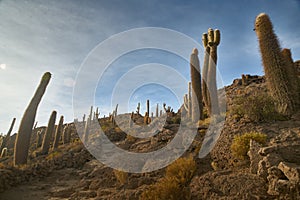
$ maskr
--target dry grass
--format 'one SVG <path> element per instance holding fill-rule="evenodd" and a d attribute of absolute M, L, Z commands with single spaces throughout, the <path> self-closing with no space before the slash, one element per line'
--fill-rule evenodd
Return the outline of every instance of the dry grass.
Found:
<path fill-rule="evenodd" d="M 264 134 L 256 132 L 250 132 L 242 135 L 235 136 L 232 143 L 231 148 L 232 154 L 237 158 L 243 160 L 246 158 L 247 158 L 247 152 L 249 151 L 250 145 L 250 140 L 253 140 L 257 142 L 258 143 L 262 144 L 262 145 L 266 143 L 266 138 L 268 137 Z"/>

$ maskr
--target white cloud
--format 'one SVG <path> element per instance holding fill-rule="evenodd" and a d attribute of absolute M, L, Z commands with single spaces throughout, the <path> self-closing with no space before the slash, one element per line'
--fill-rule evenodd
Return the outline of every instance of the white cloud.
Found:
<path fill-rule="evenodd" d="M 75 81 L 71 78 L 65 78 L 64 81 L 64 86 L 69 87 L 73 87 L 75 83 Z"/>
<path fill-rule="evenodd" d="M 0 64 L 0 69 L 5 70 L 6 68 L 6 64 Z"/>

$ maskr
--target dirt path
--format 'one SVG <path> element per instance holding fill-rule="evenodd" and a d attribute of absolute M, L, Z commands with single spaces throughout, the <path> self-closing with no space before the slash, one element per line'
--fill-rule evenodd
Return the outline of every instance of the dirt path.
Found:
<path fill-rule="evenodd" d="M 73 187 L 80 179 L 77 172 L 79 170 L 73 169 L 64 169 L 60 170 L 52 171 L 51 175 L 41 180 L 35 180 L 31 181 L 27 184 L 21 185 L 17 187 L 12 188 L 0 194 L 0 199 L 3 200 L 56 200 L 69 199 L 69 196 L 74 192 Z"/>

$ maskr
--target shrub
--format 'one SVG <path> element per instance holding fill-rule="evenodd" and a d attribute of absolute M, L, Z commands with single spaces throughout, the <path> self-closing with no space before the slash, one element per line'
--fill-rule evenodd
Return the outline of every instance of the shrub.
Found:
<path fill-rule="evenodd" d="M 48 160 L 51 160 L 59 158 L 63 156 L 63 153 L 59 151 L 54 151 L 47 155 L 48 156 L 44 159 Z"/>
<path fill-rule="evenodd" d="M 166 200 L 164 199 L 172 200 L 183 199 L 181 200 L 190 199 L 190 191 L 188 186 L 196 171 L 196 164 L 192 157 L 187 158 L 179 158 L 173 163 L 167 167 L 165 177 L 161 179 L 156 183 L 150 186 L 150 188 L 142 193 L 140 197 L 141 200 Z"/>
<path fill-rule="evenodd" d="M 265 121 L 284 120 L 288 119 L 286 117 L 282 115 L 277 112 L 275 107 L 274 100 L 268 95 L 264 93 L 256 93 L 245 97 L 240 97 L 236 98 L 233 102 L 233 105 L 231 109 L 231 114 L 239 118 L 246 116 L 252 121 L 256 122 Z"/>
<path fill-rule="evenodd" d="M 264 134 L 256 132 L 250 132 L 242 135 L 238 135 L 234 137 L 231 147 L 232 154 L 237 158 L 240 159 L 245 160 L 243 159 L 247 158 L 247 152 L 249 151 L 250 145 L 250 141 L 251 139 L 255 141 L 260 144 L 264 145 L 266 141 L 267 136 Z"/>
<path fill-rule="evenodd" d="M 188 188 L 187 187 L 183 187 L 178 184 L 177 181 L 176 177 L 166 177 L 161 179 L 155 184 L 150 186 L 150 188 L 142 193 L 139 199 L 142 200 L 179 200 L 177 199 L 185 200 L 190 199 L 190 192 Z"/>
<path fill-rule="evenodd" d="M 122 185 L 126 184 L 128 179 L 128 173 L 123 171 L 115 170 L 113 170 L 115 176 L 119 183 Z"/>
<path fill-rule="evenodd" d="M 192 157 L 188 157 L 190 158 L 180 158 L 178 159 L 173 163 L 167 167 L 166 172 L 166 177 L 175 177 L 177 181 L 180 185 L 188 185 L 193 177 L 196 171 L 196 164 Z"/>

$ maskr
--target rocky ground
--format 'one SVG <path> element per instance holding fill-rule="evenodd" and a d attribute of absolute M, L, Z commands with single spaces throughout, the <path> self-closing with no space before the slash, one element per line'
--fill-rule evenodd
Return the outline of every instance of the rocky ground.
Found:
<path fill-rule="evenodd" d="M 202 159 L 197 158 L 197 154 L 209 123 L 202 123 L 198 130 L 198 134 L 193 143 L 184 156 L 191 154 L 194 155 L 197 165 L 197 171 L 189 186 L 191 193 L 191 199 L 300 199 L 300 113 L 295 114 L 289 119 L 279 121 L 253 122 L 246 117 L 237 117 L 229 112 L 226 116 L 226 121 L 219 139 L 216 145 L 209 155 Z M 9 151 L 9 156 L 0 160 L 0 199 L 6 200 L 21 199 L 106 199 L 138 199 L 144 190 L 164 176 L 165 169 L 158 170 L 150 173 L 138 174 L 129 174 L 125 184 L 117 179 L 113 169 L 105 166 L 96 160 L 84 147 L 77 137 L 74 126 L 72 141 L 69 145 L 62 145 L 48 155 L 35 157 L 34 153 L 35 149 L 31 147 L 30 161 L 28 165 L 17 168 L 12 167 L 12 150 Z M 166 146 L 174 137 L 179 127 L 179 114 L 169 118 L 163 129 L 153 138 L 138 139 L 127 136 L 122 130 L 111 125 L 107 118 L 99 120 L 109 139 L 125 150 L 136 152 L 149 152 Z M 234 104 L 234 98 L 250 95 L 257 91 L 266 92 L 266 85 L 263 77 L 249 77 L 247 84 L 243 84 L 239 78 L 230 86 L 226 87 L 227 105 L 229 111 Z M 238 160 L 232 155 L 230 147 L 234 136 L 245 133 L 251 131 L 257 131 L 267 135 L 267 144 L 260 146 L 256 141 L 251 141 L 247 160 Z M 135 115 L 135 122 L 142 124 L 143 120 L 142 116 Z M 10 149 L 13 148 L 14 135 L 10 143 Z M 44 127 L 39 127 L 35 132 Z"/>

